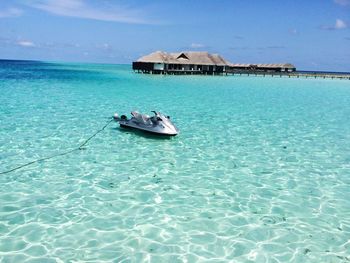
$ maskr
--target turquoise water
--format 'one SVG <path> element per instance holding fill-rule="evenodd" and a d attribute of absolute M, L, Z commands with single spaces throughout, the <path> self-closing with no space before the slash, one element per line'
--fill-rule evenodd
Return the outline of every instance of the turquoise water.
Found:
<path fill-rule="evenodd" d="M 121 129 L 114 122 L 95 137 L 81 150 L 51 160 L 39 162 L 0 176 L 0 262 L 291 262 L 350 262 L 350 82 L 345 80 L 301 79 L 225 76 L 161 76 L 134 74 L 127 65 L 56 64 L 32 62 L 4 62 L 0 62 L 0 173 L 30 161 L 76 148 L 104 125 L 115 112 L 122 114 L 136 109 L 142 112 L 157 110 L 169 115 L 180 130 L 179 136 L 165 139 Z"/>

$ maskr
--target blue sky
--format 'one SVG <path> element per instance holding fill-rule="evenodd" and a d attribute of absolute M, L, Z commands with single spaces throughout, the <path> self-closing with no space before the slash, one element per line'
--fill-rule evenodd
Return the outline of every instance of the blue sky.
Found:
<path fill-rule="evenodd" d="M 350 0 L 300 0 L 286 1 L 268 0 L 262 1 L 254 0 L 182 0 L 172 1 L 152 0 L 139 1 L 131 0 L 0 0 L 0 59 L 27 59 L 51 61 L 87 62 L 108 63 L 129 63 L 141 56 L 156 50 L 173 51 L 189 50 L 214 52 L 221 54 L 230 61 L 236 63 L 275 63 L 290 62 L 296 65 L 298 69 L 313 70 L 350 71 Z"/>

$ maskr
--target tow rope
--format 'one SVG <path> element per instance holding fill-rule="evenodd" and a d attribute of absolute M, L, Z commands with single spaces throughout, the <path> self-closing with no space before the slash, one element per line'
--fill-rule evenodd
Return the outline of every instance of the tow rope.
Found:
<path fill-rule="evenodd" d="M 98 134 L 104 130 L 113 120 L 113 118 L 107 122 L 102 128 L 98 130 L 91 136 L 87 139 L 81 144 L 76 148 L 60 153 L 50 156 L 38 159 L 27 163 L 16 167 L 6 171 L 2 172 L 0 172 L 0 175 L 9 173 L 17 170 L 35 163 L 47 160 L 52 159 L 56 157 L 63 156 L 72 153 L 72 152 L 84 149 L 83 147 L 92 139 Z"/>

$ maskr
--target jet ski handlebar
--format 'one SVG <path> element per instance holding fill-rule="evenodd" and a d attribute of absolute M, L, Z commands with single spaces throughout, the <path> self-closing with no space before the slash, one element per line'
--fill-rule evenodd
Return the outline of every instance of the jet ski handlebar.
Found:
<path fill-rule="evenodd" d="M 157 111 L 150 111 L 153 112 L 157 118 L 157 120 L 159 120 L 159 115 L 161 115 L 160 112 L 157 112 Z M 170 116 L 167 115 L 167 116 L 165 116 L 167 119 L 170 119 Z M 164 115 L 163 115 L 164 116 Z M 161 120 L 161 119 L 160 119 Z"/>

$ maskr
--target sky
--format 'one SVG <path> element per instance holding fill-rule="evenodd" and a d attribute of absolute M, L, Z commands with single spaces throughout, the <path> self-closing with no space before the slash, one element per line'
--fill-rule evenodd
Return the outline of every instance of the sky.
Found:
<path fill-rule="evenodd" d="M 172 52 L 185 51 L 206 51 L 220 54 L 232 63 L 292 63 L 300 70 L 350 71 L 350 0 L 263 0 L 178 0 L 174 1 L 154 0 L 137 1 L 133 0 L 0 0 L 0 59 L 16 59 L 31 60 L 128 64 L 143 55 L 159 50 Z"/>

